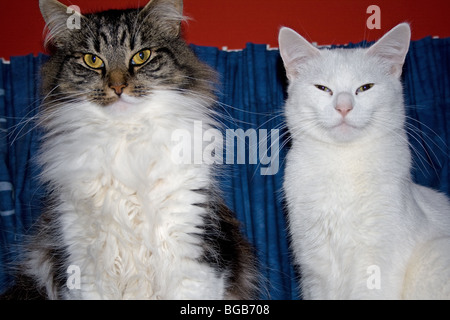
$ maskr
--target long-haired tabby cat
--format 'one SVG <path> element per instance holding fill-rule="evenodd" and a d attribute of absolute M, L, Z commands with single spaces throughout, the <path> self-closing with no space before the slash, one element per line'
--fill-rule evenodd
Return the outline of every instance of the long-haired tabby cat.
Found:
<path fill-rule="evenodd" d="M 213 71 L 198 60 L 179 34 L 182 18 L 182 0 L 152 0 L 142 9 L 114 10 L 82 15 L 74 12 L 55 0 L 40 0 L 39 5 L 49 31 L 47 40 L 53 45 L 53 53 L 42 71 L 44 100 L 39 120 L 45 133 L 39 155 L 42 171 L 42 180 L 50 191 L 48 204 L 27 247 L 16 285 L 5 295 L 10 298 L 91 299 L 242 299 L 255 298 L 258 280 L 254 252 L 241 233 L 238 222 L 220 199 L 214 170 L 204 152 L 202 164 L 177 164 L 173 158 L 174 147 L 180 143 L 171 139 L 174 130 L 182 129 L 194 135 L 194 121 L 201 124 L 200 134 L 216 125 L 213 114 L 215 76 Z M 75 13 L 80 25 L 68 27 L 68 18 Z"/>
<path fill-rule="evenodd" d="M 305 299 L 355 299 L 378 298 L 394 299 L 407 298 L 418 299 L 450 298 L 450 203 L 444 195 L 413 183 L 411 176 L 411 156 L 405 129 L 405 112 L 400 77 L 410 41 L 410 29 L 408 24 L 400 24 L 367 49 L 317 49 L 290 28 L 281 28 L 279 35 L 280 51 L 289 80 L 288 97 L 285 108 L 286 121 L 292 137 L 292 146 L 287 157 L 284 186 L 288 209 L 289 225 L 295 259 L 300 268 L 302 294 Z"/>

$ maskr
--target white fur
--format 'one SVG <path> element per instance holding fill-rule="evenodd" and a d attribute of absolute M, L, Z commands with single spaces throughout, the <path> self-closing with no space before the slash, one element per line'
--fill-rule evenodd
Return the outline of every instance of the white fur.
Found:
<path fill-rule="evenodd" d="M 435 191 L 413 184 L 411 177 L 411 156 L 404 127 L 404 109 L 401 84 L 399 80 L 400 72 L 409 44 L 409 26 L 403 24 L 394 29 L 369 49 L 339 50 L 317 50 L 292 30 L 284 28 L 280 31 L 280 49 L 290 82 L 288 91 L 289 97 L 286 103 L 286 121 L 292 136 L 292 147 L 287 155 L 284 186 L 288 209 L 288 218 L 295 261 L 300 266 L 302 295 L 306 299 L 386 299 L 419 298 L 423 299 L 450 298 L 450 205 L 448 199 Z M 353 108 L 345 117 L 337 111 L 338 98 L 341 93 L 348 95 Z M 373 286 L 373 265 L 380 271 L 379 288 Z M 357 88 L 368 83 L 375 83 L 372 89 L 356 94 Z M 323 85 L 333 90 L 333 95 L 316 88 L 315 84 Z"/>
<path fill-rule="evenodd" d="M 81 289 L 66 290 L 65 298 L 99 299 L 222 299 L 225 291 L 223 278 L 208 265 L 198 262 L 203 252 L 198 234 L 203 233 L 197 226 L 203 225 L 202 216 L 206 210 L 193 204 L 206 202 L 206 196 L 191 190 L 210 187 L 211 181 L 210 166 L 202 164 L 175 164 L 172 160 L 172 147 L 179 142 L 170 140 L 173 130 L 182 129 L 193 132 L 193 121 L 201 121 L 203 131 L 212 126 L 204 101 L 167 91 L 154 92 L 147 100 L 139 100 L 126 96 L 112 106 L 102 107 L 88 102 L 63 106 L 47 116 L 48 137 L 44 140 L 43 153 L 40 158 L 44 168 L 43 179 L 59 192 L 57 208 L 64 237 L 61 242 L 68 248 L 70 264 L 81 267 Z M 203 109 L 204 119 L 198 119 L 198 109 Z"/>

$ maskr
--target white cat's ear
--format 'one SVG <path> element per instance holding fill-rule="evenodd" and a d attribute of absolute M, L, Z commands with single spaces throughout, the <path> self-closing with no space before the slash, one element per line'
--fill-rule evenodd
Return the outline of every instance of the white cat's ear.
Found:
<path fill-rule="evenodd" d="M 408 51 L 411 35 L 409 24 L 405 23 L 401 23 L 388 32 L 371 47 L 368 49 L 367 54 L 374 56 L 377 56 L 383 59 L 387 62 L 391 64 L 391 73 L 397 77 L 400 77 L 405 59 Z"/>
<path fill-rule="evenodd" d="M 320 50 L 315 47 L 295 31 L 291 29 L 286 27 L 282 27 L 279 33 L 278 39 L 280 54 L 282 58 L 286 71 L 288 79 L 292 81 L 294 79 L 298 76 L 299 66 L 307 60 L 320 55 Z"/>
<path fill-rule="evenodd" d="M 70 31 L 74 29 L 80 29 L 81 20 L 83 16 L 81 14 L 78 7 L 72 6 L 69 7 L 55 0 L 39 0 L 39 5 L 41 13 L 46 23 L 46 27 L 48 31 L 45 41 L 46 46 L 49 42 L 53 42 L 57 47 L 60 43 L 70 39 Z"/>
<path fill-rule="evenodd" d="M 178 36 L 180 32 L 181 28 L 181 22 L 185 19 L 183 15 L 183 0 L 150 0 L 147 4 L 141 11 L 139 14 L 145 18 L 157 17 L 153 21 L 159 21 L 163 32 L 173 36 Z"/>

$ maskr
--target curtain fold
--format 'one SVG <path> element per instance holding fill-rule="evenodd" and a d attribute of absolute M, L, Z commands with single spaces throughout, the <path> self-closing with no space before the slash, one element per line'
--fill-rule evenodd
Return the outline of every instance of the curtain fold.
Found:
<path fill-rule="evenodd" d="M 199 58 L 218 71 L 219 82 L 217 89 L 217 107 L 226 145 L 223 165 L 219 177 L 226 202 L 237 215 L 242 224 L 242 229 L 257 250 L 260 266 L 264 279 L 261 285 L 261 299 L 295 299 L 299 297 L 296 274 L 291 258 L 282 190 L 284 160 L 288 147 L 282 112 L 286 94 L 286 83 L 284 71 L 278 50 L 268 50 L 265 45 L 248 44 L 244 50 L 228 52 L 209 47 L 192 46 Z M 38 145 L 39 134 L 34 120 L 41 98 L 38 91 L 39 81 L 38 73 L 41 65 L 47 58 L 44 54 L 37 57 L 30 56 L 13 57 L 10 63 L 0 63 L 0 291 L 4 290 L 11 279 L 7 269 L 19 254 L 17 247 L 23 240 L 23 236 L 40 214 L 43 191 L 37 180 L 39 169 L 33 161 Z M 432 187 L 450 195 L 449 149 L 450 141 L 450 70 L 449 39 L 436 39 L 426 38 L 411 43 L 403 74 L 410 140 L 413 151 L 414 177 L 418 183 Z M 364 44 L 351 45 L 347 47 L 359 46 Z"/>
<path fill-rule="evenodd" d="M 35 128 L 34 120 L 40 103 L 40 98 L 38 90 L 38 78 L 40 66 L 46 57 L 42 55 L 35 57 L 30 55 L 21 57 L 12 57 L 10 63 L 0 63 L 0 232 L 1 236 L 0 251 L 0 285 L 4 287 L 11 280 L 9 275 L 10 267 L 20 253 L 18 247 L 24 236 L 40 213 L 41 190 L 37 179 L 40 170 L 35 164 L 34 158 L 38 145 L 38 132 Z"/>
<path fill-rule="evenodd" d="M 413 173 L 415 180 L 419 183 L 450 194 L 449 150 L 450 144 L 450 38 L 438 39 L 426 38 L 420 41 L 413 41 L 407 56 L 403 78 L 406 91 L 405 102 L 407 108 L 409 137 L 414 156 L 414 168 Z"/>
<path fill-rule="evenodd" d="M 224 125 L 230 132 L 240 130 L 247 135 L 236 137 L 234 144 L 227 143 L 226 152 L 231 148 L 235 149 L 233 163 L 226 163 L 222 180 L 227 203 L 236 214 L 242 223 L 244 232 L 257 249 L 260 266 L 264 277 L 262 287 L 262 298 L 271 299 L 292 299 L 297 297 L 294 271 L 290 259 L 281 190 L 283 173 L 281 163 L 284 158 L 284 148 L 278 152 L 284 130 L 281 110 L 285 99 L 285 88 L 284 73 L 278 50 L 268 51 L 265 45 L 248 44 L 245 50 L 234 52 L 220 51 L 214 48 L 194 47 L 198 57 L 217 70 L 220 76 L 218 112 L 222 114 Z M 245 162 L 239 163 L 237 156 L 239 143 L 245 144 Z M 263 161 L 265 155 L 269 156 L 271 161 Z M 269 174 L 262 174 L 270 166 Z"/>

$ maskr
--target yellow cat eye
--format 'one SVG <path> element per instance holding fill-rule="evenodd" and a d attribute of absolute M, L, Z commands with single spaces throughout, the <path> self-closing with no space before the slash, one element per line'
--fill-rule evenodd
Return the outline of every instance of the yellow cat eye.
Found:
<path fill-rule="evenodd" d="M 317 85 L 316 83 L 315 87 L 318 88 L 318 89 L 328 93 L 331 95 L 333 94 L 332 90 L 327 87 L 322 85 Z"/>
<path fill-rule="evenodd" d="M 85 54 L 83 58 L 85 64 L 91 68 L 95 69 L 99 69 L 104 67 L 104 63 L 102 59 L 101 60 L 98 56 L 91 54 Z"/>
<path fill-rule="evenodd" d="M 364 92 L 372 88 L 374 85 L 373 83 L 369 83 L 364 85 L 363 85 L 356 90 L 356 96 L 359 93 Z"/>
<path fill-rule="evenodd" d="M 144 64 L 150 58 L 151 54 L 151 50 L 147 49 L 143 49 L 145 50 L 142 50 L 137 53 L 132 57 L 131 62 L 132 65 L 137 66 Z"/>

